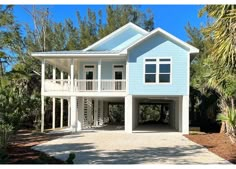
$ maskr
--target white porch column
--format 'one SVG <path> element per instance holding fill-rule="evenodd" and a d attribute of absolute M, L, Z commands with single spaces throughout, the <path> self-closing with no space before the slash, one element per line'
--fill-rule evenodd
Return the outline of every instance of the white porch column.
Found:
<path fill-rule="evenodd" d="M 44 106 L 44 96 L 41 96 L 41 131 L 43 134 L 44 130 L 44 117 L 45 113 Z"/>
<path fill-rule="evenodd" d="M 189 97 L 187 94 L 186 96 L 182 96 L 182 133 L 185 134 L 189 134 Z"/>
<path fill-rule="evenodd" d="M 61 108 L 60 121 L 60 127 L 63 128 L 63 99 L 61 99 Z M 63 85 L 63 73 L 61 70 L 61 85 Z"/>
<path fill-rule="evenodd" d="M 45 75 L 45 59 L 42 60 L 41 69 L 41 132 L 44 132 L 44 117 L 45 113 L 44 106 L 44 99 L 43 92 L 44 94 L 44 89 L 45 85 L 44 87 Z"/>
<path fill-rule="evenodd" d="M 45 87 L 45 83 L 44 85 L 45 81 L 45 59 L 43 59 L 41 65 L 41 96 L 43 94 L 45 90 L 44 91 Z"/>
<path fill-rule="evenodd" d="M 133 125 L 132 126 L 133 121 L 132 123 L 133 106 L 133 96 L 131 95 L 127 95 L 125 98 L 125 132 L 132 133 L 132 129 Z"/>
<path fill-rule="evenodd" d="M 55 105 L 56 99 L 54 96 L 52 99 L 53 104 L 52 117 L 52 129 L 55 129 Z"/>
<path fill-rule="evenodd" d="M 103 100 L 100 100 L 100 108 L 99 112 L 100 110 L 99 115 L 100 113 L 99 119 L 99 123 L 100 121 L 99 125 L 103 125 L 104 122 L 103 121 L 104 109 L 103 104 L 104 106 Z"/>
<path fill-rule="evenodd" d="M 84 110 L 83 105 L 84 107 L 83 103 L 84 101 L 83 97 L 79 97 L 78 100 L 78 120 L 77 127 L 78 131 L 81 131 L 83 127 L 83 123 L 84 113 L 83 108 Z"/>
<path fill-rule="evenodd" d="M 68 127 L 71 127 L 71 110 L 70 101 L 70 97 L 68 100 Z"/>
<path fill-rule="evenodd" d="M 182 107 L 182 96 L 179 96 L 178 104 L 177 109 L 178 107 L 178 128 L 180 132 L 184 132 L 182 130 L 182 114 L 183 116 Z"/>
<path fill-rule="evenodd" d="M 52 119 L 52 129 L 55 129 L 55 104 L 56 100 L 54 96 L 52 99 L 53 103 Z M 53 67 L 53 81 L 55 84 L 56 76 L 56 69 L 54 65 Z"/>
<path fill-rule="evenodd" d="M 94 99 L 94 125 L 97 126 L 98 126 L 98 99 Z"/>
<path fill-rule="evenodd" d="M 71 105 L 71 128 L 73 132 L 77 132 L 77 121 L 78 119 L 76 105 L 76 96 L 72 96 L 70 97 Z"/>
<path fill-rule="evenodd" d="M 74 90 L 74 59 L 71 59 L 70 68 L 70 76 L 71 80 L 70 78 L 71 82 L 71 85 L 70 88 L 71 86 L 70 91 L 73 92 Z"/>
<path fill-rule="evenodd" d="M 101 59 L 99 59 L 98 64 L 98 92 L 102 91 L 101 90 Z"/>

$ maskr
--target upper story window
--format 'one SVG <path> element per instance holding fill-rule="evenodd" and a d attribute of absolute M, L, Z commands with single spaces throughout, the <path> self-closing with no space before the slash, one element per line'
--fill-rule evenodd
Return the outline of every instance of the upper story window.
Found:
<path fill-rule="evenodd" d="M 169 58 L 162 58 L 158 59 L 145 59 L 145 83 L 154 83 L 160 84 L 171 83 L 171 59 Z"/>

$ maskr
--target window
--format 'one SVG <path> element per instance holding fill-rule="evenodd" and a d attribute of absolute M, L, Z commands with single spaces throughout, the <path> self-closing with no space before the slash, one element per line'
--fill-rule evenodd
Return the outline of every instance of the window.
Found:
<path fill-rule="evenodd" d="M 123 68 L 125 66 L 123 65 L 115 65 L 112 67 L 117 68 Z"/>
<path fill-rule="evenodd" d="M 145 83 L 155 83 L 159 84 L 164 83 L 170 83 L 171 81 L 171 59 L 167 58 L 163 58 L 159 59 L 145 59 Z"/>
<path fill-rule="evenodd" d="M 146 59 L 145 62 L 145 83 L 156 83 L 156 59 Z"/>
<path fill-rule="evenodd" d="M 94 65 L 87 65 L 83 66 L 86 68 L 90 68 L 93 69 L 94 67 Z"/>

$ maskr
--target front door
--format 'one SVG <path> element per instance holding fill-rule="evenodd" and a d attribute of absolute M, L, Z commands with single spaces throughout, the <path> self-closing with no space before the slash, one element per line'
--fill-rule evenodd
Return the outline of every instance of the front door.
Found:
<path fill-rule="evenodd" d="M 86 90 L 93 90 L 93 80 L 94 72 L 92 71 L 86 71 L 86 79 L 85 77 L 86 81 Z"/>
<path fill-rule="evenodd" d="M 94 66 L 89 66 L 91 65 L 87 66 L 86 64 L 84 71 L 85 86 L 85 89 L 88 90 L 93 90 L 94 88 L 94 83 L 93 85 L 94 81 L 93 81 L 94 79 L 94 73 L 95 71 Z"/>
<path fill-rule="evenodd" d="M 122 80 L 124 77 L 123 78 L 124 74 L 123 76 L 124 69 L 123 65 L 114 65 L 113 70 L 113 78 L 115 81 L 114 86 L 114 90 L 122 90 Z"/>

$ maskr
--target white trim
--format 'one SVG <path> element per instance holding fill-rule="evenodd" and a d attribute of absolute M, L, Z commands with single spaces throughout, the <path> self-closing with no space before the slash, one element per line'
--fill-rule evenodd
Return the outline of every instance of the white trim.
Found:
<path fill-rule="evenodd" d="M 115 71 L 121 71 L 122 73 L 122 79 L 124 79 L 124 77 L 125 65 L 123 64 L 112 64 L 112 79 L 115 80 Z M 122 68 L 114 68 L 116 67 L 113 67 L 117 65 L 121 65 L 124 67 Z"/>
<path fill-rule="evenodd" d="M 129 94 L 129 63 L 128 58 L 127 56 L 126 65 L 126 71 L 125 69 L 126 75 L 126 93 Z"/>
<path fill-rule="evenodd" d="M 70 89 L 73 93 L 74 89 L 74 60 L 72 57 L 70 65 L 70 76 L 71 80 L 70 78 L 71 84 L 71 89 Z"/>
<path fill-rule="evenodd" d="M 170 57 L 146 57 L 144 58 L 143 59 L 143 81 L 144 85 L 172 85 L 173 70 L 172 69 L 172 58 Z M 170 82 L 166 83 L 160 83 L 159 80 L 159 73 L 160 75 L 159 69 L 160 63 L 163 64 L 170 64 L 170 73 L 166 73 L 166 74 L 170 74 Z M 145 65 L 148 64 L 155 64 L 156 66 L 156 82 L 150 83 L 146 83 L 145 81 L 146 67 Z M 146 59 L 156 59 L 156 61 L 150 61 L 146 62 Z M 170 61 L 160 61 L 160 59 L 170 59 Z M 155 73 L 151 73 L 149 74 L 153 74 Z"/>
<path fill-rule="evenodd" d="M 83 79 L 86 79 L 86 72 L 89 71 L 93 71 L 93 75 L 94 73 L 93 78 L 93 79 L 97 79 L 97 73 L 96 68 L 96 64 L 84 64 L 83 67 Z M 85 66 L 94 66 L 94 68 L 85 68 Z"/>
<path fill-rule="evenodd" d="M 63 99 L 61 99 L 61 105 L 60 118 L 60 128 L 63 128 L 63 111 L 64 113 L 63 106 Z"/>
<path fill-rule="evenodd" d="M 124 56 L 125 58 L 126 54 L 120 52 L 118 53 L 108 53 L 110 54 L 105 53 L 101 53 L 97 54 L 93 53 L 76 53 L 72 54 L 56 53 L 58 54 L 53 53 L 49 54 L 51 53 L 46 53 L 40 52 L 42 53 L 31 53 L 31 56 L 34 57 L 46 57 L 48 58 L 53 57 L 51 58 L 60 57 L 64 58 L 71 57 L 75 58 L 80 57 L 104 57 L 104 58 L 108 57 L 112 57 L 119 56 L 119 57 Z"/>
<path fill-rule="evenodd" d="M 44 92 L 45 92 L 45 59 L 43 59 L 41 65 L 41 93 Z"/>
<path fill-rule="evenodd" d="M 183 41 L 171 34 L 164 30 L 160 28 L 158 28 L 154 30 L 145 36 L 140 39 L 130 46 L 122 51 L 121 53 L 128 53 L 128 51 L 145 40 L 151 37 L 157 33 L 160 33 L 164 35 L 168 38 L 172 40 L 180 45 L 182 45 L 182 46 L 187 48 L 187 50 L 188 48 L 190 53 L 199 53 L 199 49 L 198 49 L 191 45 Z"/>
<path fill-rule="evenodd" d="M 53 66 L 53 80 L 56 80 L 56 68 L 57 67 Z"/>
<path fill-rule="evenodd" d="M 101 92 L 101 61 L 102 63 L 101 59 L 99 59 L 98 64 L 98 92 Z"/>
<path fill-rule="evenodd" d="M 44 131 L 44 121 L 45 109 L 45 105 L 44 107 L 45 101 L 44 99 L 45 97 L 41 95 L 41 133 L 45 132 Z"/>
<path fill-rule="evenodd" d="M 56 99 L 54 96 L 52 99 L 53 104 L 52 107 L 53 105 L 52 111 L 53 109 L 52 114 L 52 129 L 55 129 L 55 113 L 56 107 L 55 109 L 56 103 Z"/>
<path fill-rule="evenodd" d="M 143 34 L 146 34 L 149 33 L 145 30 L 134 24 L 130 22 L 128 23 L 116 30 L 106 36 L 93 44 L 90 46 L 89 46 L 82 51 L 87 51 L 93 48 L 99 46 L 97 45 L 101 44 L 110 39 L 117 34 L 120 33 L 129 27 L 131 27 L 138 31 L 139 32 Z"/>
<path fill-rule="evenodd" d="M 190 93 L 190 53 L 188 53 L 189 57 L 187 57 L 187 84 L 186 82 L 187 86 L 187 95 L 191 94 Z"/>

